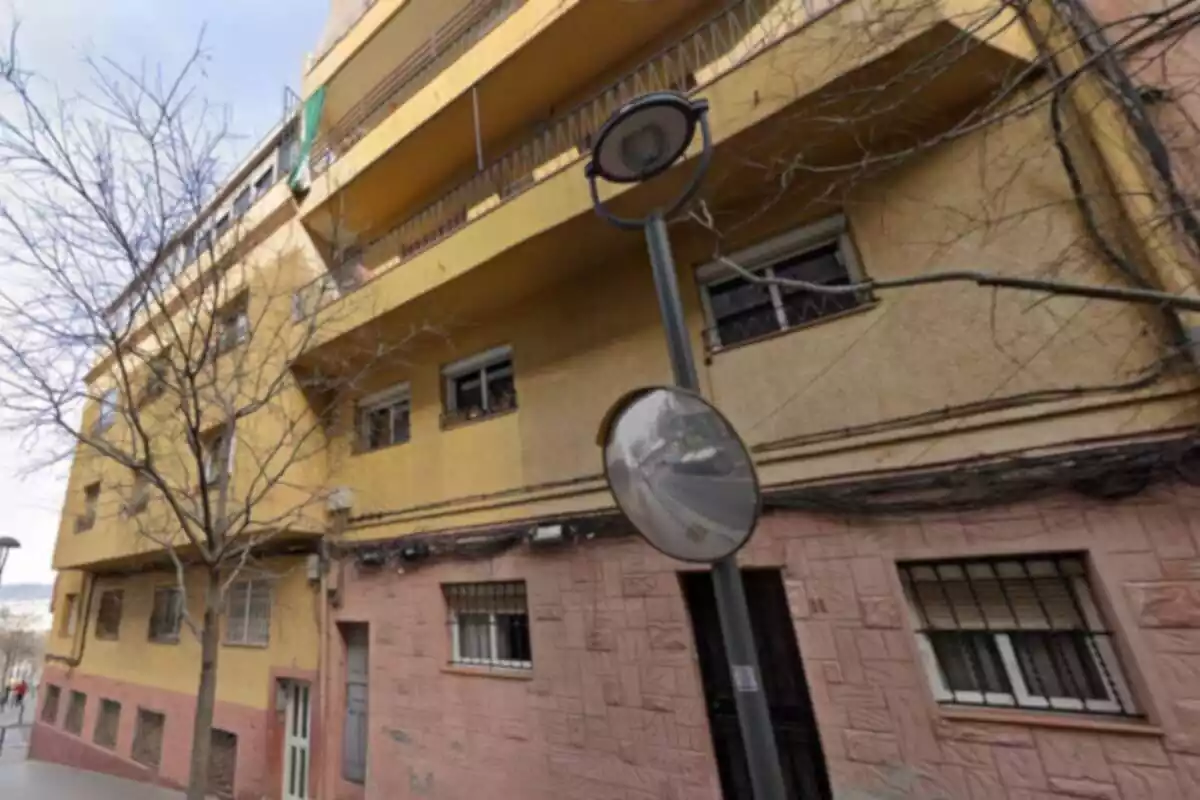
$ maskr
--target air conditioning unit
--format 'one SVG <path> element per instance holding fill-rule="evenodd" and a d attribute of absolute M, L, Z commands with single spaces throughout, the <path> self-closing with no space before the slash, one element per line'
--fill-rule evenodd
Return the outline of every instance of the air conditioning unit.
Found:
<path fill-rule="evenodd" d="M 327 500 L 327 509 L 330 513 L 347 512 L 353 509 L 353 491 L 347 487 L 339 487 L 332 490 L 329 494 Z"/>

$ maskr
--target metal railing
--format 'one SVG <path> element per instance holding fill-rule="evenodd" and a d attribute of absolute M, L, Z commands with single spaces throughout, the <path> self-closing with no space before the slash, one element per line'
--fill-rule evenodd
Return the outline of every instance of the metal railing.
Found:
<path fill-rule="evenodd" d="M 435 31 L 394 70 L 343 115 L 330 130 L 316 140 L 313 147 L 310 164 L 315 175 L 322 172 L 396 109 L 429 83 L 498 25 L 524 4 L 527 0 L 472 0 Z"/>
<path fill-rule="evenodd" d="M 702 24 L 595 95 L 536 130 L 529 138 L 379 237 L 363 244 L 368 264 L 380 264 L 368 278 L 407 261 L 498 206 L 576 162 L 590 149 L 592 137 L 619 106 L 640 95 L 656 90 L 694 91 L 735 69 L 740 64 L 790 35 L 818 12 L 807 0 L 742 0 Z M 298 293 L 296 307 L 309 314 L 357 289 L 367 280 L 337 281 L 331 272 L 317 278 Z M 823 8 L 837 3 L 822 3 Z"/>

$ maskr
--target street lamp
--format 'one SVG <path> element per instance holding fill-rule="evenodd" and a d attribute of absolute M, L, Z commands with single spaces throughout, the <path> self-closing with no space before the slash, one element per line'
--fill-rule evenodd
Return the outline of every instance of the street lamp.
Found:
<path fill-rule="evenodd" d="M 0 578 L 2 578 L 3 573 L 10 551 L 20 547 L 20 542 L 11 536 L 0 536 Z"/>
<path fill-rule="evenodd" d="M 683 311 L 665 218 L 688 202 L 698 189 L 713 156 L 706 103 L 674 92 L 656 92 L 634 99 L 617 110 L 599 131 L 585 173 L 596 213 L 619 228 L 644 230 L 676 389 L 637 390 L 618 401 L 603 424 L 606 476 L 619 507 L 653 546 L 680 559 L 712 563 L 713 587 L 736 699 L 740 729 L 755 799 L 784 800 L 784 784 L 760 672 L 745 591 L 734 553 L 751 535 L 761 505 L 753 464 L 741 440 L 722 416 L 699 396 L 699 383 Z M 672 202 L 642 218 L 623 218 L 611 213 L 600 200 L 597 179 L 619 184 L 639 183 L 663 173 L 683 157 L 700 129 L 702 146 L 693 176 Z M 681 418 L 692 419 L 693 443 L 682 442 Z M 677 453 L 665 453 L 673 441 Z"/>

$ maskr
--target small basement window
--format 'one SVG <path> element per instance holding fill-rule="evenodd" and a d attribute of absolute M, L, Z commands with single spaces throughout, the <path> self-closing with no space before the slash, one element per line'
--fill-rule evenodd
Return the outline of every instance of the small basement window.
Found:
<path fill-rule="evenodd" d="M 358 403 L 358 450 L 363 451 L 376 450 L 395 444 L 407 442 L 410 436 L 410 422 L 411 402 L 409 385 L 405 383 L 366 397 Z"/>
<path fill-rule="evenodd" d="M 517 408 L 515 378 L 511 346 L 501 346 L 450 365 L 443 369 L 445 401 L 444 422 L 452 424 L 458 422 L 486 417 Z"/>
<path fill-rule="evenodd" d="M 864 291 L 828 294 L 774 284 L 757 283 L 740 276 L 720 260 L 700 268 L 697 273 L 706 317 L 706 340 L 710 349 L 719 349 L 809 324 L 820 319 L 853 309 L 871 301 L 870 293 Z M 864 279 L 853 245 L 847 233 L 844 217 L 839 215 L 773 239 L 729 256 L 729 260 L 766 278 L 792 279 L 825 286 L 846 286 Z"/>
<path fill-rule="evenodd" d="M 1121 716 L 1139 716 L 1115 649 L 1112 632 L 1096 604 L 1083 557 L 1076 555 L 1039 555 L 1031 557 L 913 562 L 899 564 L 921 655 L 936 699 L 945 704 L 1006 707 Z"/>

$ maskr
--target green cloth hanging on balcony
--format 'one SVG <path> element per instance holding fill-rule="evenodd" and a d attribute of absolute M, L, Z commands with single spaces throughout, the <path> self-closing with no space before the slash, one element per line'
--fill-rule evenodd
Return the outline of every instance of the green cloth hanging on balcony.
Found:
<path fill-rule="evenodd" d="M 326 87 L 321 85 L 305 102 L 301 120 L 302 129 L 299 152 L 295 164 L 289 177 L 289 185 L 294 193 L 304 193 L 310 189 L 312 181 L 312 171 L 310 163 L 311 154 L 322 114 Z"/>

